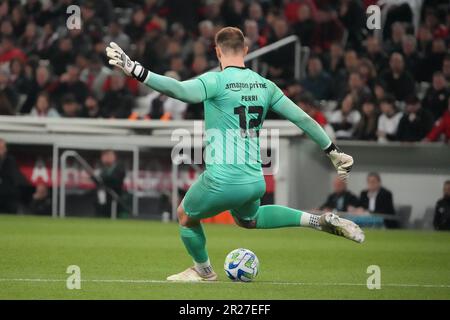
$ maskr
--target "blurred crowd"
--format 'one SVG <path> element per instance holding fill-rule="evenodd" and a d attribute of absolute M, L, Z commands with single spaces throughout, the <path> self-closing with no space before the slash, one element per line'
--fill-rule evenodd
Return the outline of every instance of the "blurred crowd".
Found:
<path fill-rule="evenodd" d="M 414 9 L 405 1 L 383 1 L 395 3 L 387 13 L 383 30 L 379 34 L 366 28 L 366 6 L 377 4 L 377 0 L 194 0 L 190 1 L 178 0 L 88 0 L 80 1 L 58 0 L 8 0 L 0 3 L 0 115 L 31 115 L 37 117 L 65 117 L 143 119 L 198 119 L 203 117 L 203 108 L 198 105 L 189 105 L 158 93 L 108 67 L 104 52 L 106 45 L 112 41 L 116 42 L 134 59 L 153 71 L 181 80 L 192 78 L 217 66 L 214 48 L 214 33 L 223 26 L 237 26 L 243 29 L 249 47 L 252 51 L 294 34 L 299 37 L 302 45 L 309 48 L 310 53 L 305 63 L 306 72 L 301 79 L 295 79 L 293 67 L 294 55 L 293 45 L 280 48 L 261 58 L 262 73 L 282 88 L 287 95 L 338 139 L 393 141 L 433 141 L 450 139 L 450 54 L 450 3 L 446 0 L 424 0 L 422 6 Z M 80 5 L 82 29 L 68 30 L 66 8 L 72 4 Z M 276 114 L 269 114 L 267 118 L 277 118 Z"/>

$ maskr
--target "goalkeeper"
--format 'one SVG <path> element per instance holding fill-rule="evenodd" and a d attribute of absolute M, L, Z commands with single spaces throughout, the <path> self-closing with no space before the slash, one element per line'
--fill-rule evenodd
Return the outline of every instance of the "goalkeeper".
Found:
<path fill-rule="evenodd" d="M 128 75 L 144 83 L 151 88 L 168 96 L 190 103 L 204 102 L 205 126 L 208 147 L 230 153 L 237 149 L 238 158 L 233 161 L 206 161 L 206 170 L 190 188 L 177 210 L 180 236 L 188 252 L 194 260 L 194 266 L 180 273 L 167 277 L 171 281 L 213 281 L 218 278 L 211 265 L 206 248 L 206 239 L 200 220 L 212 216 L 229 209 L 237 224 L 242 227 L 252 229 L 264 229 L 299 226 L 309 227 L 344 237 L 360 243 L 364 241 L 364 233 L 357 225 L 330 212 L 318 216 L 302 211 L 276 205 L 260 206 L 260 198 L 265 194 L 265 182 L 262 171 L 259 150 L 259 131 L 269 109 L 289 120 L 301 129 L 327 154 L 341 179 L 346 180 L 353 164 L 352 157 L 341 152 L 317 123 L 285 96 L 275 84 L 249 69 L 245 68 L 244 58 L 248 50 L 241 30 L 231 27 L 220 29 L 215 38 L 216 52 L 221 68 L 221 72 L 208 72 L 194 79 L 181 82 L 149 71 L 137 62 L 131 60 L 116 43 L 110 43 L 106 50 L 110 65 L 120 68 Z M 235 143 L 222 145 L 221 140 L 208 137 L 209 129 L 223 133 L 233 130 L 239 132 L 234 139 Z M 257 153 L 257 161 L 249 161 L 253 151 Z M 224 159 L 228 156 L 220 155 L 219 158 Z"/>

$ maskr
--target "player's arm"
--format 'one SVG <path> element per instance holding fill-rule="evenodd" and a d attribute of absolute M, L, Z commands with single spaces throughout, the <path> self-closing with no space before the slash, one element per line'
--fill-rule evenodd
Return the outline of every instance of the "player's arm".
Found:
<path fill-rule="evenodd" d="M 306 133 L 306 135 L 310 138 L 323 149 L 332 162 L 337 171 L 338 175 L 341 179 L 346 180 L 353 165 L 353 158 L 350 156 L 342 152 L 334 145 L 329 137 L 320 125 L 287 97 L 278 89 L 273 96 L 272 110 L 289 120 Z"/>
<path fill-rule="evenodd" d="M 131 76 L 155 90 L 173 98 L 189 103 L 198 103 L 204 101 L 207 97 L 205 81 L 199 79 L 195 79 L 184 81 L 179 81 L 175 79 L 154 73 L 146 69 L 138 61 L 132 61 L 116 43 L 111 42 L 106 49 L 106 53 L 109 59 L 109 64 L 118 67 L 123 70 L 126 75 Z"/>

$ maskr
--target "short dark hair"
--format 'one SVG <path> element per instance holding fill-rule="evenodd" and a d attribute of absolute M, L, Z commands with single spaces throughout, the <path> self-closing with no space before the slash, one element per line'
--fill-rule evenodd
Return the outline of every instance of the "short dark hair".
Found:
<path fill-rule="evenodd" d="M 233 27 L 226 27 L 218 31 L 215 37 L 215 44 L 220 47 L 224 51 L 230 51 L 235 52 L 243 51 L 245 46 L 245 40 L 244 36 L 242 32 L 239 28 Z"/>

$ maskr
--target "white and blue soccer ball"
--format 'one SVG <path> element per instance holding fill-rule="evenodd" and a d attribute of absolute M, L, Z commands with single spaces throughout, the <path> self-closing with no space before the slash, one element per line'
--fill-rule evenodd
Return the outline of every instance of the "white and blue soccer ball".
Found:
<path fill-rule="evenodd" d="M 228 254 L 225 260 L 224 267 L 225 272 L 228 277 L 229 278 L 234 281 L 250 282 L 257 276 L 259 268 L 259 261 L 256 255 L 252 251 L 243 248 L 239 248 L 232 251 Z"/>

